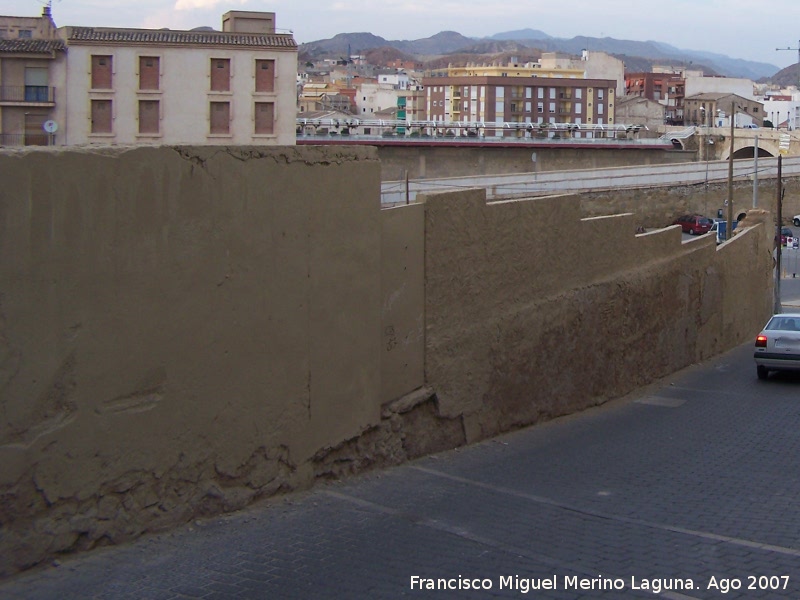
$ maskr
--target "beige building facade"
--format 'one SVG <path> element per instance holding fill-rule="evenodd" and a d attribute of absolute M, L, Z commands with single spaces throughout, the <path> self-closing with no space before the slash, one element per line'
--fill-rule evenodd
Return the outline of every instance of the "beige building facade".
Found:
<path fill-rule="evenodd" d="M 231 11 L 222 16 L 222 31 L 202 30 L 183 31 L 116 28 L 65 27 L 56 29 L 47 7 L 41 18 L 0 18 L 0 31 L 7 39 L 0 39 L 0 61 L 2 145 L 70 145 L 250 144 L 293 145 L 295 134 L 297 44 L 291 34 L 276 33 L 274 12 Z M 22 34 L 31 38 L 8 38 Z"/>
<path fill-rule="evenodd" d="M 66 145 L 103 144 L 292 144 L 294 139 L 296 58 L 297 47 L 292 34 L 275 34 L 273 13 L 250 13 L 230 12 L 223 16 L 223 31 L 181 31 L 70 27 L 60 29 L 59 34 L 68 46 L 66 100 L 57 109 L 65 124 L 61 142 Z"/>
<path fill-rule="evenodd" d="M 62 41 L 54 39 L 56 29 L 51 17 L 49 9 L 45 8 L 41 17 L 10 17 L 0 16 L 0 146 L 47 145 L 53 141 L 53 136 L 45 131 L 44 124 L 53 118 L 60 88 L 56 85 L 57 73 L 64 71 L 66 59 L 66 46 Z"/>
<path fill-rule="evenodd" d="M 473 123 L 488 135 L 499 137 L 514 135 L 532 135 L 539 128 L 560 125 L 608 126 L 615 125 L 614 107 L 616 82 L 611 80 L 553 78 L 464 76 L 466 77 L 436 77 L 423 79 L 427 105 L 427 119 L 441 123 Z"/>

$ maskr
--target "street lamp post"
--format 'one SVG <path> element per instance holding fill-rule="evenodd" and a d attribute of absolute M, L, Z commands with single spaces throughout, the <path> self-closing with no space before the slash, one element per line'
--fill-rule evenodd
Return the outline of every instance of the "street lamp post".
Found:
<path fill-rule="evenodd" d="M 734 122 L 735 102 L 731 102 L 731 108 L 730 153 L 729 158 L 728 181 L 727 217 L 726 230 L 726 240 L 730 240 L 732 236 L 733 206 L 733 167 L 734 145 Z"/>
<path fill-rule="evenodd" d="M 708 131 L 707 133 L 706 111 L 705 107 L 701 105 L 700 109 L 701 117 L 701 134 L 704 139 L 702 145 L 706 147 L 705 140 L 707 137 Z M 708 151 L 707 147 L 702 150 L 704 151 L 706 162 L 708 161 Z"/>

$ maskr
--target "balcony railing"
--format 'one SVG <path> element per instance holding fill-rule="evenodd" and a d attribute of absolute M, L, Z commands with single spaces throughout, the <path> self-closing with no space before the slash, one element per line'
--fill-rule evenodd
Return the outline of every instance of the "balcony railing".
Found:
<path fill-rule="evenodd" d="M 0 147 L 21 146 L 45 146 L 50 145 L 51 140 L 51 136 L 43 132 L 41 133 L 30 133 L 26 134 L 22 133 L 16 134 L 0 133 Z"/>
<path fill-rule="evenodd" d="M 31 103 L 55 103 L 55 88 L 47 86 L 29 86 L 0 86 L 0 102 Z"/>

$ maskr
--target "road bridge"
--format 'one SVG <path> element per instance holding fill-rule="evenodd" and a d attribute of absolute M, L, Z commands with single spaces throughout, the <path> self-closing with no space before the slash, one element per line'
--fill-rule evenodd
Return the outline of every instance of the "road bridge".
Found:
<path fill-rule="evenodd" d="M 800 156 L 800 134 L 783 130 L 777 130 L 765 128 L 750 129 L 737 127 L 734 131 L 734 141 L 733 148 L 734 158 L 752 158 L 755 154 L 755 148 L 758 147 L 759 157 L 776 157 L 782 153 L 786 156 Z M 679 141 L 684 149 L 697 151 L 699 160 L 727 160 L 731 152 L 730 137 L 731 133 L 730 128 L 710 127 L 696 127 L 694 135 Z"/>
<path fill-rule="evenodd" d="M 495 175 L 491 176 L 455 177 L 404 181 L 387 181 L 382 183 L 381 198 L 382 204 L 386 205 L 416 202 L 417 194 L 468 188 L 486 188 L 488 200 L 502 197 L 622 189 L 703 184 L 728 180 L 729 162 L 714 160 L 704 162 L 558 171 Z M 734 159 L 734 181 L 752 180 L 754 173 L 754 161 Z M 777 177 L 777 158 L 768 157 L 758 160 L 758 178 L 765 179 Z M 800 156 L 783 158 L 782 172 L 784 177 L 800 177 Z"/>

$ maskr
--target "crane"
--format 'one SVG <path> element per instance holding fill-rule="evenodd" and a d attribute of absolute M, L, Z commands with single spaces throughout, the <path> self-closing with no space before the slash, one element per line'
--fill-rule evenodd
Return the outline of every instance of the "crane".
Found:
<path fill-rule="evenodd" d="M 797 51 L 798 53 L 798 63 L 800 63 L 800 40 L 798 43 L 798 47 L 796 48 L 786 47 L 788 48 L 776 48 L 776 51 L 788 50 L 793 51 Z"/>

